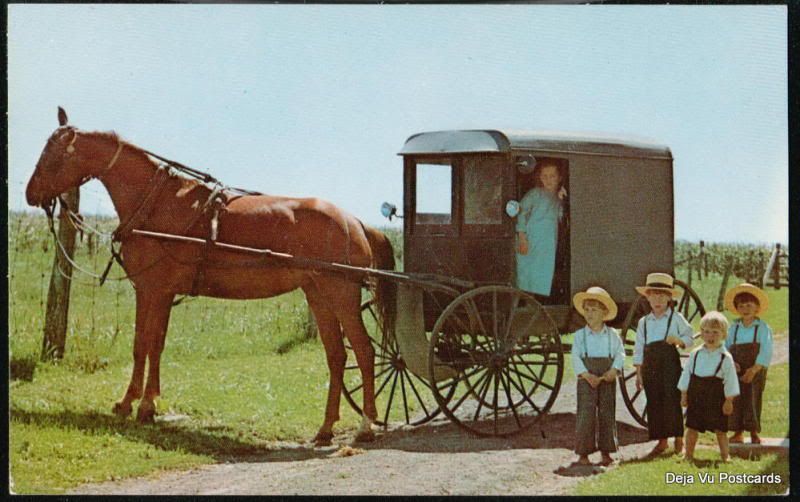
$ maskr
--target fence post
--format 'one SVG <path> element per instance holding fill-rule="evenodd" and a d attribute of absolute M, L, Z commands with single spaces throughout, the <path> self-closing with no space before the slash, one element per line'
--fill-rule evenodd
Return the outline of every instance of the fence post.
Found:
<path fill-rule="evenodd" d="M 775 262 L 773 266 L 774 289 L 779 290 L 780 288 L 780 277 L 781 279 L 780 268 L 781 244 L 776 242 L 775 249 L 775 254 L 776 258 Z"/>
<path fill-rule="evenodd" d="M 72 266 L 64 255 L 60 247 L 56 243 L 54 261 L 50 281 L 47 302 L 41 358 L 44 361 L 63 358 L 65 348 L 69 306 Z M 76 239 L 76 229 L 70 222 L 66 209 L 62 205 L 58 218 L 58 237 L 70 259 L 73 259 Z M 64 198 L 70 208 L 77 213 L 79 209 L 79 188 L 74 188 L 64 194 Z"/>
<path fill-rule="evenodd" d="M 705 245 L 704 240 L 700 240 L 699 244 L 700 248 L 698 258 L 698 263 L 697 267 L 698 271 L 698 279 L 702 280 L 703 276 L 707 277 L 708 273 L 707 266 L 707 258 L 704 247 Z"/>
<path fill-rule="evenodd" d="M 692 282 L 692 271 L 694 260 L 694 259 L 691 252 L 688 253 L 687 266 L 687 270 L 688 274 L 687 281 L 687 285 L 691 286 Z"/>
<path fill-rule="evenodd" d="M 304 328 L 305 328 L 304 339 L 309 340 L 316 338 L 318 329 L 313 312 L 310 307 L 306 304 L 307 315 Z"/>
<path fill-rule="evenodd" d="M 724 296 L 730 276 L 732 271 L 733 265 L 733 260 L 731 256 L 725 256 L 725 267 L 722 280 L 718 294 L 716 309 L 717 311 L 722 312 L 724 309 Z"/>

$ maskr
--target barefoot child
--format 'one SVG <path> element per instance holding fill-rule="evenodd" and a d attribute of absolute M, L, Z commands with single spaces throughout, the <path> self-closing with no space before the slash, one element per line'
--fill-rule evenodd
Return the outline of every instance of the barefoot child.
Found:
<path fill-rule="evenodd" d="M 763 392 L 766 383 L 767 371 L 772 355 L 772 333 L 770 327 L 757 316 L 767 310 L 768 298 L 765 292 L 751 284 L 743 283 L 727 291 L 725 297 L 725 308 L 742 316 L 729 328 L 725 346 L 732 354 L 739 379 L 741 394 L 733 403 L 734 409 L 729 422 L 729 429 L 735 431 L 729 441 L 733 443 L 743 442 L 743 431 L 750 431 L 751 442 L 757 444 L 761 442 L 759 435 Z"/>
<path fill-rule="evenodd" d="M 586 320 L 587 325 L 574 333 L 574 340 L 571 354 L 573 366 L 577 379 L 576 452 L 579 456 L 577 464 L 590 465 L 588 455 L 600 449 L 602 457 L 601 465 L 609 465 L 614 462 L 611 453 L 618 450 L 615 416 L 616 392 L 616 377 L 622 369 L 624 361 L 624 350 L 620 337 L 615 330 L 605 325 L 604 321 L 614 319 L 617 314 L 617 305 L 606 291 L 599 287 L 590 287 L 584 292 L 577 293 L 572 300 L 576 309 Z"/>
<path fill-rule="evenodd" d="M 671 301 L 681 294 L 673 286 L 673 277 L 665 273 L 652 273 L 647 275 L 646 286 L 636 288 L 637 292 L 646 297 L 651 309 L 651 313 L 641 318 L 638 324 L 634 348 L 633 363 L 637 370 L 636 383 L 637 390 L 643 389 L 647 400 L 646 409 L 649 438 L 659 440 L 649 455 L 656 455 L 666 450 L 668 437 L 673 437 L 675 452 L 680 453 L 683 446 L 683 419 L 677 385 L 681 372 L 680 358 L 678 348 L 692 347 L 693 341 L 693 329 L 682 315 L 671 308 Z"/>
<path fill-rule="evenodd" d="M 716 434 L 722 460 L 727 462 L 729 458 L 728 439 L 726 435 L 728 428 L 728 417 L 733 410 L 733 398 L 739 394 L 739 385 L 732 356 L 724 347 L 724 341 L 727 335 L 728 321 L 720 312 L 712 311 L 703 316 L 700 322 L 701 335 L 704 343 L 692 352 L 683 370 L 677 387 L 681 392 L 681 405 L 687 408 L 685 448 L 685 459 L 692 460 L 699 432 L 712 431 Z"/>

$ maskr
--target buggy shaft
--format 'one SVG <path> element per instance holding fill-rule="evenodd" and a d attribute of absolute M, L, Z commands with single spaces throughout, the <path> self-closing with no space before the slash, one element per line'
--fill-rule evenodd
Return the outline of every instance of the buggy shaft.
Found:
<path fill-rule="evenodd" d="M 310 258 L 296 256 L 271 250 L 231 244 L 199 238 L 134 229 L 133 234 L 151 238 L 204 245 L 210 244 L 215 247 L 229 251 L 253 254 L 284 261 L 300 268 L 315 270 L 324 270 L 342 273 L 362 279 L 366 276 L 379 277 L 399 282 L 414 284 L 420 287 L 458 293 L 452 287 L 433 281 L 420 280 L 409 276 L 391 271 L 360 267 Z"/>

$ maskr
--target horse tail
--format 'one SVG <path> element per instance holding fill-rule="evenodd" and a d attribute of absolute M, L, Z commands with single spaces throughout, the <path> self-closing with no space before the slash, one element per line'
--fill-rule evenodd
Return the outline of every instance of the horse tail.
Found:
<path fill-rule="evenodd" d="M 397 290 L 395 282 L 385 278 L 377 277 L 370 281 L 377 317 L 382 329 L 382 333 L 392 336 L 394 332 L 394 325 L 396 317 L 396 300 Z M 365 224 L 361 223 L 363 229 L 367 237 L 372 253 L 372 267 L 381 270 L 395 270 L 394 249 L 388 237 L 382 232 Z M 384 350 L 387 337 L 383 336 L 381 343 Z"/>

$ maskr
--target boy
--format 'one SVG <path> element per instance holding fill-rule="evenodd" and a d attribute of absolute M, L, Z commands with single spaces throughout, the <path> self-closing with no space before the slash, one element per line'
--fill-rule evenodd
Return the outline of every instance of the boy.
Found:
<path fill-rule="evenodd" d="M 584 292 L 577 293 L 573 298 L 573 305 L 586 321 L 586 326 L 575 332 L 571 355 L 574 369 L 577 379 L 576 453 L 579 457 L 577 465 L 590 465 L 588 455 L 600 449 L 602 457 L 601 465 L 607 466 L 615 462 L 610 454 L 618 450 L 618 446 L 615 416 L 616 392 L 616 377 L 622 370 L 624 359 L 624 350 L 622 342 L 617 332 L 603 322 L 616 318 L 618 309 L 614 301 L 606 291 L 599 287 L 590 287 Z"/>
<path fill-rule="evenodd" d="M 742 443 L 744 430 L 750 431 L 751 443 L 757 444 L 761 442 L 759 435 L 763 392 L 766 383 L 767 371 L 772 355 L 772 333 L 770 327 L 757 316 L 768 309 L 768 298 L 765 292 L 752 284 L 743 283 L 725 292 L 725 308 L 742 316 L 729 329 L 725 345 L 732 354 L 739 380 L 741 394 L 733 403 L 734 410 L 730 417 L 729 429 L 735 431 L 730 439 L 730 443 Z"/>
<path fill-rule="evenodd" d="M 700 322 L 703 345 L 692 352 L 684 368 L 677 386 L 681 393 L 681 406 L 687 407 L 685 450 L 684 459 L 691 461 L 699 432 L 712 431 L 716 434 L 722 460 L 727 463 L 729 456 L 728 439 L 726 435 L 728 428 L 728 416 L 733 412 L 733 398 L 739 394 L 739 385 L 733 358 L 725 348 L 723 343 L 727 335 L 728 321 L 720 312 L 712 311 L 703 316 Z"/>
<path fill-rule="evenodd" d="M 646 409 L 649 438 L 659 440 L 648 456 L 658 455 L 667 449 L 667 438 L 673 437 L 675 453 L 680 453 L 683 446 L 683 418 L 680 403 L 680 393 L 676 387 L 682 371 L 678 349 L 693 346 L 693 329 L 682 315 L 671 308 L 671 301 L 681 294 L 674 288 L 673 277 L 665 273 L 649 273 L 644 287 L 636 287 L 637 292 L 646 297 L 651 309 L 651 313 L 641 318 L 638 324 L 634 348 L 633 363 L 637 370 L 636 381 L 637 390 L 644 389 L 647 400 Z"/>

